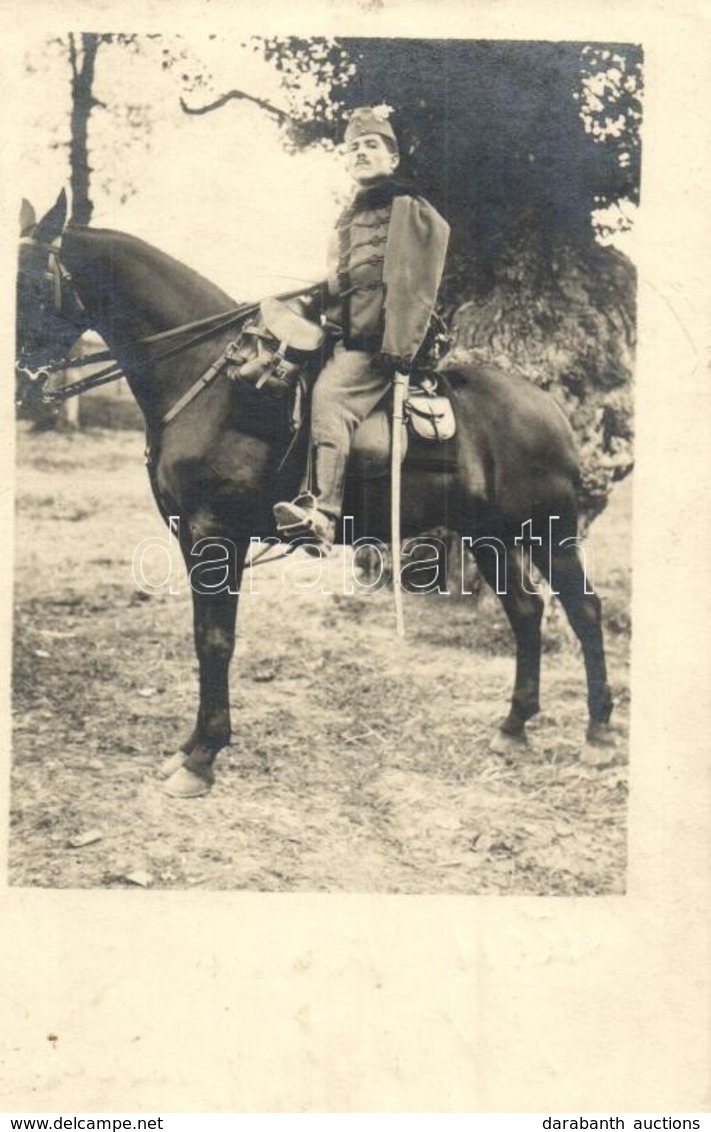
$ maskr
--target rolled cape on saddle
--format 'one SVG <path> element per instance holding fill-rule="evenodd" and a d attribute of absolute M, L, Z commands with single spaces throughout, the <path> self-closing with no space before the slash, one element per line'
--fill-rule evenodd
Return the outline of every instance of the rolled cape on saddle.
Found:
<path fill-rule="evenodd" d="M 450 227 L 434 208 L 421 198 L 403 196 L 394 198 L 384 258 L 383 277 L 385 288 L 385 325 L 381 352 L 410 362 L 423 342 L 433 313 L 445 263 Z"/>

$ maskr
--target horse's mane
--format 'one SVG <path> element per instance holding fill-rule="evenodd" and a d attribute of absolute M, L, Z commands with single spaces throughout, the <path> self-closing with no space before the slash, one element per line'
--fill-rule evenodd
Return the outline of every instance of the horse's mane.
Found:
<path fill-rule="evenodd" d="M 64 240 L 75 237 L 82 243 L 82 253 L 86 261 L 97 260 L 106 256 L 108 247 L 113 255 L 125 251 L 141 262 L 153 272 L 175 281 L 179 279 L 182 285 L 226 305 L 234 304 L 234 300 L 218 286 L 187 265 L 139 237 L 118 230 L 107 228 L 98 228 L 68 224 L 64 231 Z"/>

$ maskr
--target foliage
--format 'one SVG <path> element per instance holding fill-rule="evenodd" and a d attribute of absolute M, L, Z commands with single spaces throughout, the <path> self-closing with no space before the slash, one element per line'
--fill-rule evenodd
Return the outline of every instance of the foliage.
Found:
<path fill-rule="evenodd" d="M 361 104 L 383 102 L 394 107 L 393 124 L 401 140 L 401 173 L 414 179 L 425 195 L 444 208 L 461 232 L 467 231 L 480 259 L 494 262 L 503 236 L 525 216 L 530 220 L 533 215 L 544 233 L 565 230 L 577 241 L 590 235 L 593 211 L 627 200 L 637 204 L 639 188 L 641 101 L 641 50 L 633 45 L 590 45 L 571 43 L 365 39 L 305 40 L 293 38 L 256 40 L 254 45 L 278 71 L 290 116 L 286 131 L 290 145 L 338 141 L 349 109 Z"/>
<path fill-rule="evenodd" d="M 546 273 L 538 271 L 541 255 L 534 233 L 525 233 L 501 260 L 492 287 L 484 294 L 476 293 L 452 313 L 452 335 L 457 348 L 522 374 L 557 397 L 576 433 L 582 468 L 581 501 L 584 522 L 589 522 L 604 509 L 612 484 L 631 471 L 633 454 L 633 414 L 632 381 L 635 341 L 635 272 L 629 260 L 616 249 L 594 245 L 578 249 L 560 238 L 550 251 Z"/>

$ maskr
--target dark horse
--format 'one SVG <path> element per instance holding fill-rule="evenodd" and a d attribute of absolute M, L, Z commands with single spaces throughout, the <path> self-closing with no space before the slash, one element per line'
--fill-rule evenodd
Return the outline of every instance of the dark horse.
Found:
<path fill-rule="evenodd" d="M 212 784 L 215 755 L 231 739 L 228 670 L 233 651 L 239 585 L 251 537 L 274 535 L 270 509 L 277 496 L 277 470 L 285 448 L 245 423 L 236 383 L 221 375 L 166 424 L 163 418 L 235 337 L 234 325 L 190 341 L 185 349 L 162 357 L 155 336 L 236 309 L 228 296 L 214 285 L 148 244 L 120 232 L 67 225 L 64 195 L 38 224 L 29 206 L 25 207 L 18 282 L 18 374 L 36 369 L 69 349 L 81 330 L 90 326 L 100 333 L 122 370 L 145 417 L 152 461 L 151 483 L 162 516 L 178 516 L 180 547 L 188 568 L 194 565 L 193 546 L 201 539 L 228 539 L 238 550 L 232 559 L 233 583 L 217 592 L 193 586 L 195 648 L 199 662 L 199 706 L 195 730 L 169 762 L 168 793 L 187 798 L 206 793 Z M 611 694 L 607 684 L 599 598 L 590 592 L 576 547 L 578 466 L 572 430 L 557 404 L 533 384 L 486 364 L 443 363 L 457 422 L 454 464 L 433 470 L 404 463 L 402 532 L 411 537 L 442 524 L 472 539 L 475 558 L 485 579 L 497 590 L 516 639 L 516 674 L 511 706 L 491 744 L 496 751 L 524 748 L 526 723 L 539 709 L 542 601 L 527 573 L 531 560 L 556 591 L 582 647 L 587 679 L 589 716 L 586 756 L 596 762 L 595 749 L 610 744 Z M 372 489 L 358 494 L 351 481 L 346 500 L 355 504 L 353 530 L 387 541 L 389 528 L 387 492 Z"/>

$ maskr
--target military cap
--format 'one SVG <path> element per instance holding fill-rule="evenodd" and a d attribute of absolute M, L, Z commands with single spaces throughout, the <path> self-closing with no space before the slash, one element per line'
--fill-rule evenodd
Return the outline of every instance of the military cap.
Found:
<path fill-rule="evenodd" d="M 363 107 L 355 109 L 352 113 L 345 131 L 344 140 L 346 144 L 361 136 L 368 134 L 378 134 L 391 142 L 397 152 L 398 148 L 397 138 L 388 117 L 393 108 L 384 105 L 373 107 Z"/>

